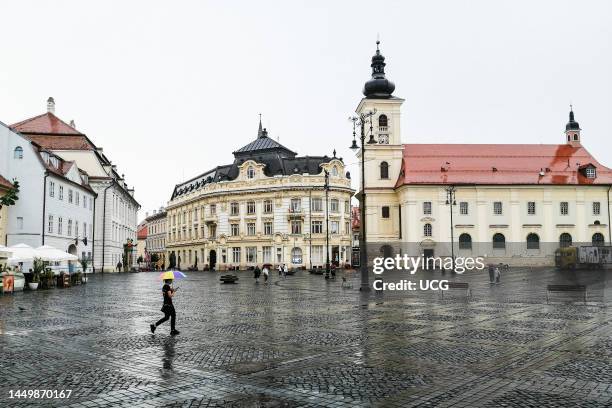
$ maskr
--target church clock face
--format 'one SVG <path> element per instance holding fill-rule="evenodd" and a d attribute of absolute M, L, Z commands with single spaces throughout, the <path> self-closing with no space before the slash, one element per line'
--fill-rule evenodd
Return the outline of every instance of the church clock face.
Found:
<path fill-rule="evenodd" d="M 381 144 L 389 144 L 389 135 L 387 134 L 380 134 L 378 137 L 378 143 Z"/>

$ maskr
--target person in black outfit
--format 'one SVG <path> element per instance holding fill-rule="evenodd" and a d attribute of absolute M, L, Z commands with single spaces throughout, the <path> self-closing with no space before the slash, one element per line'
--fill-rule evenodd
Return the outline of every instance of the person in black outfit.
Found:
<path fill-rule="evenodd" d="M 156 327 L 170 319 L 171 330 L 170 335 L 176 335 L 180 333 L 175 327 L 176 319 L 176 313 L 172 302 L 172 298 L 175 293 L 175 289 L 171 288 L 172 279 L 167 279 L 163 282 L 165 283 L 162 289 L 163 295 L 163 305 L 161 310 L 164 314 L 164 317 L 154 324 L 150 324 L 151 332 L 155 333 Z"/>

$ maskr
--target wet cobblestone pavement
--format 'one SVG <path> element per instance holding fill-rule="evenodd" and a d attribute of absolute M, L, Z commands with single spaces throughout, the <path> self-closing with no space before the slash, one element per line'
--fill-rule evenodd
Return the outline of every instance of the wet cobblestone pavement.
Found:
<path fill-rule="evenodd" d="M 250 273 L 242 271 L 237 285 L 221 285 L 215 272 L 193 272 L 177 284 L 181 287 L 175 299 L 180 336 L 170 337 L 167 322 L 151 335 L 148 325 L 161 317 L 158 273 L 92 275 L 89 284 L 66 289 L 22 293 L 0 297 L 0 406 L 139 407 L 419 407 L 612 407 L 612 330 L 609 323 L 612 289 L 604 271 L 562 272 L 520 269 L 505 273 L 501 285 L 490 285 L 484 274 L 447 275 L 433 274 L 431 278 L 443 278 L 470 283 L 471 298 L 460 290 L 449 291 L 443 298 L 436 292 L 359 293 L 358 275 L 352 275 L 353 288 L 342 289 L 340 279 L 327 283 L 323 277 L 302 272 L 268 285 L 255 285 Z M 8 399 L 9 391 L 26 389 L 73 390 L 69 399 Z M 554 294 L 546 305 L 546 285 L 554 283 L 588 284 L 588 303 L 584 305 L 580 296 Z M 387 281 L 410 276 L 394 273 L 384 275 Z"/>

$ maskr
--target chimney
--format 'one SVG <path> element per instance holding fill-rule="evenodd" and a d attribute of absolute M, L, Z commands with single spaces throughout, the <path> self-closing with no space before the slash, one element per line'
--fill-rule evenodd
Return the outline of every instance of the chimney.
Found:
<path fill-rule="evenodd" d="M 69 124 L 70 124 L 71 127 L 76 129 L 75 121 L 73 120 L 71 120 Z"/>
<path fill-rule="evenodd" d="M 55 102 L 53 97 L 49 97 L 47 101 L 47 112 L 55 114 Z"/>

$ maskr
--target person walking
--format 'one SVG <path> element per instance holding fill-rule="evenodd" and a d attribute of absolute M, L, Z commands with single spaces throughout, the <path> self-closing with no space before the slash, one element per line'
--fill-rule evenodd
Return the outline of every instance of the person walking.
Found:
<path fill-rule="evenodd" d="M 499 266 L 498 265 L 495 269 L 495 282 L 496 284 L 500 283 L 501 277 L 501 267 Z"/>
<path fill-rule="evenodd" d="M 178 335 L 180 332 L 176 329 L 175 325 L 176 321 L 176 313 L 175 309 L 173 305 L 172 299 L 176 292 L 176 291 L 172 286 L 172 279 L 166 279 L 162 288 L 163 298 L 163 305 L 161 310 L 164 314 L 164 317 L 154 324 L 150 325 L 151 332 L 154 333 L 157 327 L 169 319 L 170 319 L 171 330 L 170 333 L 172 335 Z"/>
<path fill-rule="evenodd" d="M 286 264 L 283 264 L 282 273 L 282 278 L 285 279 L 286 279 L 286 277 L 288 273 L 288 269 Z"/>
<path fill-rule="evenodd" d="M 263 269 L 264 283 L 267 284 L 268 284 L 269 272 L 268 266 L 266 264 Z"/>
<path fill-rule="evenodd" d="M 118 262 L 116 265 L 116 272 L 120 272 L 121 270 L 122 265 L 121 262 Z"/>
<path fill-rule="evenodd" d="M 261 271 L 258 265 L 254 268 L 254 277 L 257 284 L 259 283 L 259 278 L 261 274 Z"/>
<path fill-rule="evenodd" d="M 279 264 L 277 270 L 278 270 L 278 274 L 280 278 L 282 275 L 283 268 L 283 264 Z"/>

